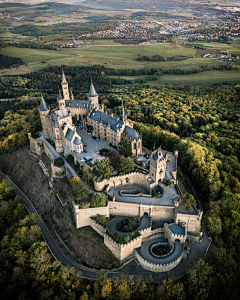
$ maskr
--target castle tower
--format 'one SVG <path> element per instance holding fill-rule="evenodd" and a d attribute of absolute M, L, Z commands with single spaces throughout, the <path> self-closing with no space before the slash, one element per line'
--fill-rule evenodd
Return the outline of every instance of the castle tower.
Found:
<path fill-rule="evenodd" d="M 125 113 L 125 109 L 123 104 L 123 100 L 121 106 L 121 111 L 120 118 L 123 122 L 127 122 L 127 114 Z"/>
<path fill-rule="evenodd" d="M 39 110 L 40 117 L 43 130 L 43 134 L 44 138 L 48 138 L 48 133 L 47 135 L 48 129 L 47 117 L 50 111 L 50 110 L 47 106 L 45 101 L 42 95 L 41 94 L 41 98 Z"/>
<path fill-rule="evenodd" d="M 89 91 L 88 95 L 87 93 L 88 100 L 92 101 L 92 104 L 98 104 L 98 95 L 96 91 L 92 82 L 92 78 L 91 81 L 91 83 Z"/>
<path fill-rule="evenodd" d="M 60 111 L 62 109 L 65 108 L 65 101 L 62 97 L 60 89 L 59 90 L 59 96 L 57 100 L 58 100 L 58 105 Z"/>
<path fill-rule="evenodd" d="M 69 95 L 68 83 L 67 83 L 65 75 L 63 69 L 62 71 L 62 83 L 63 99 L 66 100 L 70 100 Z"/>
<path fill-rule="evenodd" d="M 166 167 L 167 157 L 166 153 L 164 156 L 161 150 L 161 148 L 160 146 L 157 150 L 153 151 L 150 157 L 150 169 L 149 174 L 152 179 L 158 184 L 159 180 L 162 181 L 165 177 Z"/>
<path fill-rule="evenodd" d="M 54 125 L 53 131 L 54 131 L 55 142 L 55 146 L 56 150 L 58 153 L 63 152 L 63 148 L 61 134 L 61 130 L 59 128 L 57 120 Z"/>

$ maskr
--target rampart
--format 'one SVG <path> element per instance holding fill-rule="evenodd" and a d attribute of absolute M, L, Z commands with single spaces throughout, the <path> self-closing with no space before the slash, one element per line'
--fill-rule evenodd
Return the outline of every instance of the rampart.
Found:
<path fill-rule="evenodd" d="M 179 240 L 181 244 L 184 244 L 187 237 L 187 229 L 188 228 L 184 227 L 184 234 L 181 234 L 173 233 L 169 227 L 172 224 L 169 224 L 165 223 L 164 225 L 164 229 L 165 237 L 167 238 L 170 245 L 171 246 L 173 246 L 173 242 L 174 244 L 176 240 Z"/>
<path fill-rule="evenodd" d="M 149 271 L 156 272 L 166 272 L 173 269 L 174 268 L 181 262 L 183 254 L 183 251 L 181 254 L 177 259 L 169 263 L 165 264 L 159 264 L 150 262 L 144 259 L 141 255 L 138 250 L 135 250 L 134 253 L 136 258 L 140 264 L 143 268 Z"/>
<path fill-rule="evenodd" d="M 143 174 L 139 172 L 133 172 L 128 174 L 114 177 L 111 177 L 108 181 L 107 179 L 100 181 L 97 180 L 97 178 L 94 178 L 93 183 L 94 181 L 94 187 L 96 191 L 103 191 L 103 189 L 107 186 L 109 186 L 109 188 L 114 188 L 112 187 L 121 185 L 130 184 L 138 184 L 143 186 L 147 188 L 149 192 L 150 192 L 153 185 L 148 182 L 147 179 L 148 176 Z"/>
<path fill-rule="evenodd" d="M 54 160 L 51 160 L 51 165 L 52 177 L 55 178 L 61 178 L 65 176 L 65 170 L 64 166 L 60 167 L 59 167 L 54 164 Z"/>
<path fill-rule="evenodd" d="M 80 209 L 79 210 L 78 205 L 74 205 L 74 210 L 76 223 L 76 227 L 79 228 L 86 226 L 91 226 L 91 217 L 97 215 L 97 214 L 104 215 L 107 217 L 109 217 L 109 202 L 108 205 L 104 207 L 92 208 L 84 209 Z"/>

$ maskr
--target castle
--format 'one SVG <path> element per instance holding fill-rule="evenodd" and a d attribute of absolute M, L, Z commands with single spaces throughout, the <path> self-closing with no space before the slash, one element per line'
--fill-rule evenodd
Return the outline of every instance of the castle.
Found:
<path fill-rule="evenodd" d="M 41 99 L 39 111 L 42 125 L 44 138 L 49 139 L 54 142 L 57 153 L 64 152 L 64 154 L 83 153 L 83 144 L 74 124 L 73 123 L 72 117 L 74 117 L 83 124 L 83 129 L 91 131 L 102 140 L 106 140 L 108 144 L 115 146 L 119 149 L 124 138 L 127 138 L 131 144 L 133 156 L 138 156 L 142 154 L 142 138 L 133 127 L 133 123 L 128 121 L 123 104 L 122 104 L 121 115 L 116 118 L 104 112 L 104 105 L 100 106 L 98 100 L 98 95 L 91 81 L 89 92 L 87 95 L 88 100 L 75 100 L 71 90 L 71 100 L 70 97 L 68 83 L 64 73 L 62 70 L 62 95 L 60 90 L 59 92 L 58 103 L 58 109 L 50 110 L 47 106 L 43 96 Z"/>

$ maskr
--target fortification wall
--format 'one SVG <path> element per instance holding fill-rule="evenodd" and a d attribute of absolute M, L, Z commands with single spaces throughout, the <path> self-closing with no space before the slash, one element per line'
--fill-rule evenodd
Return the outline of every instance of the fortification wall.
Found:
<path fill-rule="evenodd" d="M 120 244 L 119 244 L 109 237 L 108 235 L 104 234 L 104 243 L 110 250 L 116 258 L 120 261 L 121 261 L 121 248 Z"/>
<path fill-rule="evenodd" d="M 107 207 L 90 208 L 86 209 L 79 209 L 78 206 L 74 206 L 75 215 L 76 221 L 76 227 L 79 228 L 86 226 L 91 226 L 91 217 L 97 215 L 97 214 L 104 215 L 108 217 L 109 217 L 109 205 L 105 206 Z"/>
<path fill-rule="evenodd" d="M 155 222 L 164 222 L 168 223 L 173 221 L 174 217 L 174 209 L 176 208 L 169 206 L 153 206 L 152 211 L 152 221 Z"/>
<path fill-rule="evenodd" d="M 131 203 L 119 202 L 113 201 L 115 202 L 109 201 L 109 215 L 114 216 L 118 216 L 135 217 L 139 217 L 140 205 L 138 204 Z"/>
<path fill-rule="evenodd" d="M 90 226 L 97 232 L 102 236 L 104 236 L 105 232 L 106 234 L 106 229 L 102 226 L 100 224 L 96 223 L 96 221 L 92 219 L 90 219 Z"/>
<path fill-rule="evenodd" d="M 38 155 L 41 155 L 42 151 L 40 147 L 40 145 L 44 144 L 42 143 L 44 142 L 40 141 L 39 142 L 35 139 L 31 137 L 29 137 L 30 144 L 30 148 L 31 152 L 32 152 Z"/>
<path fill-rule="evenodd" d="M 140 234 L 140 236 L 134 239 L 126 244 L 122 244 L 121 247 L 121 261 L 123 261 L 128 257 L 133 254 L 134 254 L 134 249 L 139 248 L 141 247 L 142 241 L 142 237 Z"/>
<path fill-rule="evenodd" d="M 147 180 L 147 175 L 137 172 L 133 172 L 126 175 L 112 177 L 108 180 L 104 180 L 100 181 L 99 183 L 95 177 L 93 181 L 94 183 L 94 187 L 96 191 L 101 191 L 106 187 L 104 186 L 109 185 L 110 188 L 113 188 L 115 186 L 129 184 L 138 184 L 143 186 L 147 188 L 149 191 L 150 193 L 150 185 L 148 181 Z"/>
<path fill-rule="evenodd" d="M 177 213 L 175 217 L 175 223 L 178 224 L 179 222 L 183 222 L 186 223 L 187 229 L 190 232 L 199 232 L 201 229 L 201 217 L 199 215 L 195 215 L 187 214 Z"/>
<path fill-rule="evenodd" d="M 149 271 L 156 272 L 166 272 L 173 269 L 174 268 L 181 262 L 182 258 L 183 252 L 181 254 L 177 259 L 170 263 L 166 264 L 160 264 L 152 263 L 144 259 L 139 252 L 135 250 L 135 252 L 134 250 L 135 256 L 138 261 L 143 268 Z"/>
<path fill-rule="evenodd" d="M 51 160 L 54 159 L 55 159 L 55 157 L 53 153 L 51 151 L 46 144 L 47 143 L 43 143 L 44 145 L 44 151 Z"/>

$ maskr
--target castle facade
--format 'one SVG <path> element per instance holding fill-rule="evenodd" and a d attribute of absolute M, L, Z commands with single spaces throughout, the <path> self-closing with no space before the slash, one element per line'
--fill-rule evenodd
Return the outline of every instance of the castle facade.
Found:
<path fill-rule="evenodd" d="M 75 100 L 71 91 L 71 98 L 70 99 L 69 87 L 64 73 L 62 70 L 62 96 L 59 90 L 58 105 L 58 109 L 50 111 L 46 104 L 46 103 L 42 96 L 39 110 L 43 131 L 44 138 L 50 139 L 55 143 L 55 147 L 58 152 L 70 153 L 73 152 L 79 153 L 83 152 L 83 146 L 80 135 L 77 133 L 75 125 L 73 124 L 72 117 L 74 117 L 83 124 L 83 129 L 92 131 L 99 139 L 104 140 L 109 144 L 115 146 L 119 149 L 124 138 L 127 138 L 131 144 L 133 156 L 138 156 L 142 154 L 142 138 L 133 127 L 133 123 L 128 121 L 123 104 L 122 105 L 121 115 L 116 118 L 104 112 L 104 105 L 100 106 L 98 100 L 98 95 L 92 82 L 90 86 L 89 93 L 87 94 L 88 100 Z"/>

